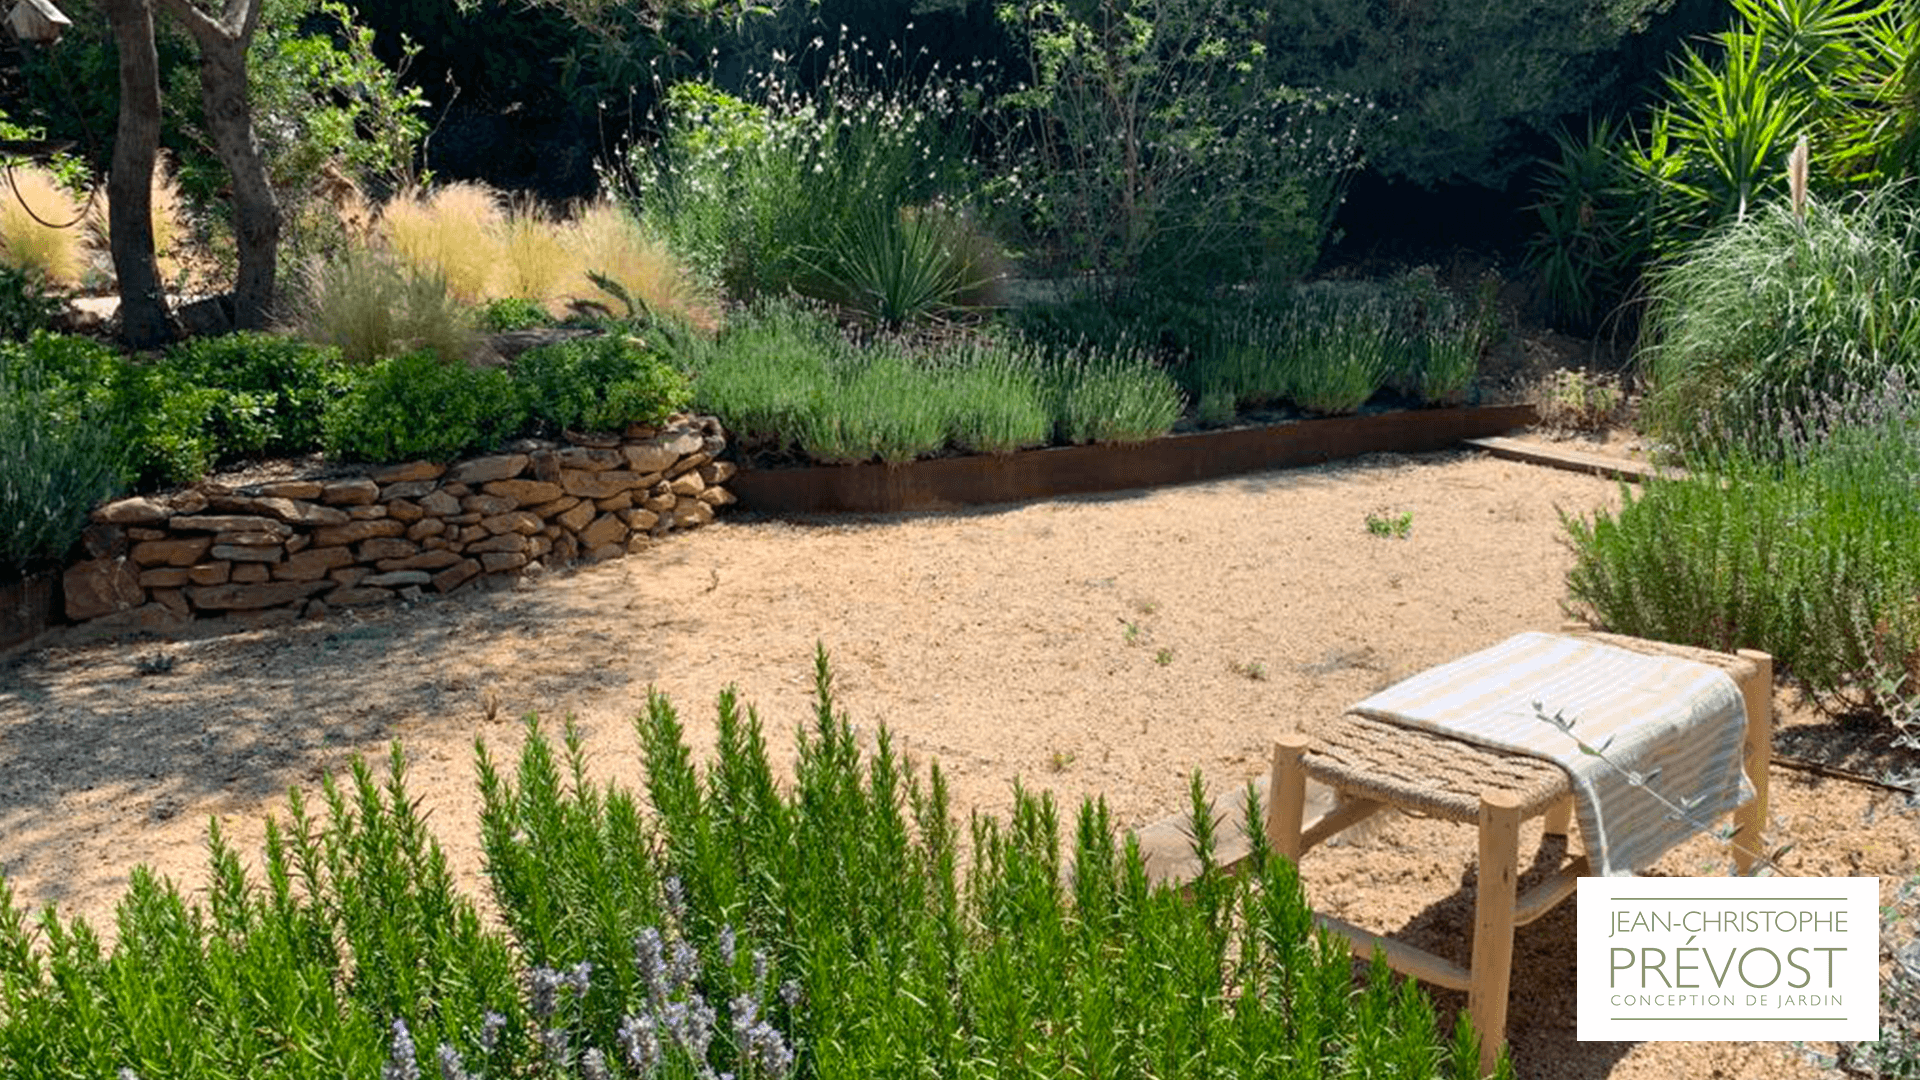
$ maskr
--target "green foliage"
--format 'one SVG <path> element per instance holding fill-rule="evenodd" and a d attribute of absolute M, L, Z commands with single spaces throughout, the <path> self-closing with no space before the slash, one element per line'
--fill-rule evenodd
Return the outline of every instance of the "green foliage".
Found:
<path fill-rule="evenodd" d="M 482 329 L 494 333 L 548 327 L 554 324 L 553 318 L 539 301 L 518 297 L 506 297 L 490 301 L 483 305 L 478 314 L 478 323 Z"/>
<path fill-rule="evenodd" d="M 1784 203 L 1772 203 L 1696 245 L 1686 257 L 1653 272 L 1649 285 L 1652 304 L 1642 333 L 1640 363 L 1648 385 L 1646 412 L 1652 431 L 1686 448 L 1725 438 L 1756 446 L 1771 436 L 1784 414 L 1807 408 L 1822 394 L 1882 384 L 1895 370 L 1914 375 L 1920 368 L 1920 210 L 1898 189 L 1836 206 L 1815 202 L 1801 221 Z"/>
<path fill-rule="evenodd" d="M 0 343 L 24 341 L 37 332 L 47 330 L 61 309 L 61 302 L 50 294 L 43 279 L 30 271 L 0 264 Z"/>
<path fill-rule="evenodd" d="M 1379 6 L 1336 0 L 1298 0 L 1274 5 L 1266 37 L 1276 78 L 1297 85 L 1315 85 L 1376 103 L 1379 120 L 1362 147 L 1370 164 L 1386 175 L 1426 185 L 1462 180 L 1498 188 L 1525 160 L 1514 148 L 1527 136 L 1602 100 L 1622 66 L 1623 52 L 1654 18 L 1671 8 L 1671 0 L 1603 0 L 1551 8 L 1513 0 L 1468 4 Z"/>
<path fill-rule="evenodd" d="M 686 361 L 694 374 L 694 408 L 718 415 L 744 448 L 779 453 L 792 449 L 820 462 L 908 461 L 946 451 L 1004 453 L 1049 442 L 1056 434 L 1066 441 L 1139 441 L 1168 431 L 1181 414 L 1181 392 L 1144 352 L 1091 348 L 1056 354 L 1000 335 L 980 335 L 920 342 L 884 336 L 860 344 L 847 340 L 826 317 L 783 304 L 760 308 L 715 340 L 692 348 Z"/>
<path fill-rule="evenodd" d="M 749 98 L 733 97 L 707 82 L 683 82 L 663 91 L 665 136 L 657 147 L 638 149 L 626 161 L 620 185 L 641 216 L 737 298 L 777 296 L 821 277 L 817 263 L 846 284 L 841 291 L 853 300 L 862 288 L 900 279 L 883 264 L 892 241 L 908 235 L 862 227 L 863 217 L 889 221 L 905 207 L 926 205 L 962 189 L 966 171 L 962 134 L 977 92 L 961 87 L 940 70 L 915 71 L 896 44 L 879 53 L 860 40 L 842 42 L 824 60 L 825 72 L 817 89 L 802 89 L 791 72 L 820 58 L 810 54 L 753 79 Z M 858 269 L 864 258 L 850 249 L 843 266 L 840 244 L 876 244 L 881 262 Z"/>
<path fill-rule="evenodd" d="M 1094 350 L 1066 354 L 1051 369 L 1061 439 L 1069 444 L 1143 442 L 1168 433 L 1184 411 L 1185 399 L 1175 379 L 1142 349 Z"/>
<path fill-rule="evenodd" d="M 323 441 L 329 455 L 352 460 L 391 462 L 415 460 L 448 461 L 467 452 L 490 450 L 525 425 L 528 406 L 508 373 L 498 368 L 474 369 L 459 361 L 449 363 L 430 351 L 422 350 L 379 361 L 355 373 L 352 388 L 331 403 L 323 417 Z"/>
<path fill-rule="evenodd" d="M 1348 950 L 1314 927 L 1293 865 L 1261 848 L 1238 875 L 1218 865 L 1213 814 L 1193 779 L 1195 847 L 1205 870 L 1186 895 L 1149 884 L 1138 846 L 1118 836 L 1104 803 L 1083 803 L 1063 844 L 1060 813 L 1050 797 L 1017 789 L 1009 820 L 975 816 L 967 844 L 950 815 L 946 778 L 936 767 L 923 778 L 899 759 L 884 728 L 864 761 L 848 719 L 836 710 L 825 654 L 816 660 L 814 718 L 803 730 L 791 786 L 772 775 L 760 719 L 728 690 L 718 698 L 718 752 L 699 768 L 673 705 L 655 693 L 637 721 L 650 814 L 625 789 L 590 785 L 571 729 L 562 754 L 533 726 L 512 780 L 480 750 L 485 848 L 503 918 L 525 956 L 553 968 L 590 961 L 594 979 L 569 1034 L 576 1045 L 615 1045 L 633 1001 L 644 1015 L 666 1000 L 710 1002 L 720 1031 L 736 1025 L 742 992 L 774 1030 L 802 1049 L 799 1076 L 1107 1075 L 1254 1076 L 1287 1059 L 1295 1076 L 1346 1076 L 1356 1064 L 1409 1078 L 1473 1074 L 1478 1049 L 1469 1032 L 1443 1043 L 1424 994 L 1377 962 L 1362 991 L 1352 989 Z M 749 1072 L 759 1059 L 718 1037 L 699 1060 L 716 1071 Z M 653 956 L 684 956 L 676 974 L 649 986 Z M 1253 837 L 1263 836 L 1257 797 L 1245 806 Z"/>
<path fill-rule="evenodd" d="M 1591 121 L 1583 137 L 1561 129 L 1554 133 L 1559 157 L 1542 162 L 1543 175 L 1536 188 L 1537 201 L 1530 207 L 1541 225 L 1528 244 L 1527 264 L 1546 303 L 1548 316 L 1560 324 L 1581 331 L 1592 331 L 1632 287 L 1644 263 L 1651 237 L 1643 183 L 1621 150 L 1627 132 L 1613 119 Z"/>
<path fill-rule="evenodd" d="M 1821 705 L 1835 711 L 1867 710 L 1903 722 L 1901 704 L 1920 684 L 1920 513 L 1912 495 L 1920 481 L 1920 393 L 1897 374 L 1888 388 L 1822 402 L 1786 417 L 1786 425 L 1759 451 L 1739 446 L 1691 457 L 1689 478 L 1649 480 L 1638 496 L 1626 490 L 1620 511 L 1566 519 L 1578 560 L 1567 582 L 1573 600 L 1608 630 L 1722 650 L 1763 649 Z"/>
<path fill-rule="evenodd" d="M 618 431 L 630 424 L 659 424 L 669 415 L 686 407 L 691 395 L 686 377 L 632 337 L 610 335 L 560 342 L 526 351 L 513 361 L 512 376 L 526 398 L 534 420 L 548 433 Z"/>
<path fill-rule="evenodd" d="M 347 788 L 325 782 L 326 819 L 311 818 L 298 792 L 290 796 L 288 822 L 268 822 L 263 881 L 249 880 L 215 821 L 209 832 L 210 885 L 204 908 L 143 867 L 135 870 L 117 912 L 117 940 L 108 951 L 84 920 L 63 921 L 51 907 L 32 924 L 0 881 L 0 1055 L 19 1076 L 140 1075 L 198 1080 L 267 1074 L 303 1078 L 376 1075 L 388 1055 L 388 1032 L 399 1019 L 426 1048 L 444 1044 L 493 1075 L 530 1056 L 531 1033 L 507 944 L 483 925 L 472 903 L 455 891 L 443 856 L 405 790 L 403 762 L 396 746 L 384 788 L 358 760 Z"/>
<path fill-rule="evenodd" d="M 120 489 L 121 453 L 101 399 L 88 397 L 59 374 L 47 372 L 35 354 L 21 347 L 0 346 L 0 455 L 8 463 L 0 472 L 0 571 L 15 576 L 62 560 L 79 536 L 92 505 Z"/>
<path fill-rule="evenodd" d="M 1055 264 L 1125 281 L 1149 277 L 1157 286 L 1199 291 L 1265 275 L 1284 278 L 1303 272 L 1315 262 L 1358 156 L 1362 125 L 1371 110 L 1363 97 L 1293 88 L 1318 85 L 1311 77 L 1286 86 L 1270 64 L 1271 11 L 1210 0 L 1102 0 L 1090 5 L 1035 0 L 1001 4 L 1000 18 L 1026 46 L 1030 78 L 1002 101 L 1011 121 L 1010 143 L 1032 152 L 1007 183 L 1008 194 L 1022 203 L 1040 245 Z"/>
<path fill-rule="evenodd" d="M 242 458 L 304 454 L 319 445 L 322 416 L 330 399 L 344 392 L 349 381 L 335 351 L 278 334 L 241 332 L 220 337 L 194 339 L 173 348 L 163 361 L 161 378 L 175 386 L 200 385 L 220 392 L 207 414 L 207 432 L 216 447 L 214 456 L 219 463 Z"/>
<path fill-rule="evenodd" d="M 1843 0 L 1734 0 L 1735 22 L 1702 47 L 1689 46 L 1666 79 L 1664 95 L 1637 125 L 1603 121 L 1591 125 L 1584 143 L 1562 135 L 1558 162 L 1548 163 L 1536 207 L 1541 224 L 1529 258 L 1553 310 L 1573 326 L 1586 329 L 1623 299 L 1645 259 L 1678 260 L 1688 246 L 1730 222 L 1745 222 L 1765 202 L 1788 194 L 1788 156 L 1800 136 L 1810 140 L 1810 187 L 1817 196 L 1867 190 L 1913 177 L 1920 164 L 1920 28 L 1908 5 L 1892 0 L 1861 4 Z"/>

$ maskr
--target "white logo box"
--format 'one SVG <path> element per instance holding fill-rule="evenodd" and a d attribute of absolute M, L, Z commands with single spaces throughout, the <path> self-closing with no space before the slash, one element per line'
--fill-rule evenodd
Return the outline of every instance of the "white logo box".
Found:
<path fill-rule="evenodd" d="M 1877 878 L 1689 877 L 1681 878 L 1591 877 L 1577 882 L 1577 1037 L 1579 1041 L 1872 1040 L 1879 1038 L 1879 916 Z"/>

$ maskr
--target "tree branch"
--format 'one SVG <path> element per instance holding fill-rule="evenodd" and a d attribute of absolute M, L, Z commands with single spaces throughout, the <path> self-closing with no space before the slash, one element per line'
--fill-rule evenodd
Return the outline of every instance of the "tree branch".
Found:
<path fill-rule="evenodd" d="M 156 0 L 160 8 L 181 22 L 198 43 L 210 37 L 229 37 L 227 27 L 193 5 L 190 0 Z"/>

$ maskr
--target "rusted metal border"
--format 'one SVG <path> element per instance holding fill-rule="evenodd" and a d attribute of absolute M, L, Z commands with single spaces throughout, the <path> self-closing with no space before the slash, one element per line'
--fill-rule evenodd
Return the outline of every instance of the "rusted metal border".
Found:
<path fill-rule="evenodd" d="M 1315 464 L 1377 452 L 1428 452 L 1456 446 L 1466 440 L 1505 433 L 1531 424 L 1536 416 L 1530 404 L 1394 412 L 1291 422 L 1263 427 L 1174 435 L 1141 444 L 1059 447 L 998 456 L 987 455 L 926 460 L 898 466 L 872 464 L 772 469 L 742 469 L 728 484 L 743 510 L 774 513 L 926 511 L 1195 482 L 1262 470 Z"/>

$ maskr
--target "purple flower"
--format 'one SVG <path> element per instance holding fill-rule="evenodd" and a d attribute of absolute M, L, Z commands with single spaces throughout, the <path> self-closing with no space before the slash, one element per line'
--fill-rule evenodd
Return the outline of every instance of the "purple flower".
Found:
<path fill-rule="evenodd" d="M 389 1057 L 381 1072 L 381 1080 L 421 1080 L 415 1046 L 404 1019 L 397 1018 L 393 1023 Z"/>
<path fill-rule="evenodd" d="M 617 1034 L 617 1040 L 628 1063 L 643 1077 L 650 1075 L 660 1065 L 662 1054 L 655 1022 L 651 1016 L 628 1016 L 622 1021 Z"/>
<path fill-rule="evenodd" d="M 736 950 L 736 933 L 730 925 L 723 925 L 717 936 L 717 948 L 721 964 L 725 968 L 732 968 L 735 962 Z"/>
<path fill-rule="evenodd" d="M 479 1036 L 479 1042 L 483 1050 L 490 1053 L 495 1049 L 500 1033 L 504 1028 L 508 1019 L 502 1014 L 490 1010 L 485 1014 Z"/>
<path fill-rule="evenodd" d="M 437 1059 L 442 1080 L 474 1080 L 467 1071 L 459 1054 L 451 1045 L 443 1042 L 438 1046 Z"/>
<path fill-rule="evenodd" d="M 590 1048 L 581 1057 L 581 1072 L 585 1080 L 612 1080 L 607 1067 L 604 1054 L 599 1048 Z"/>

